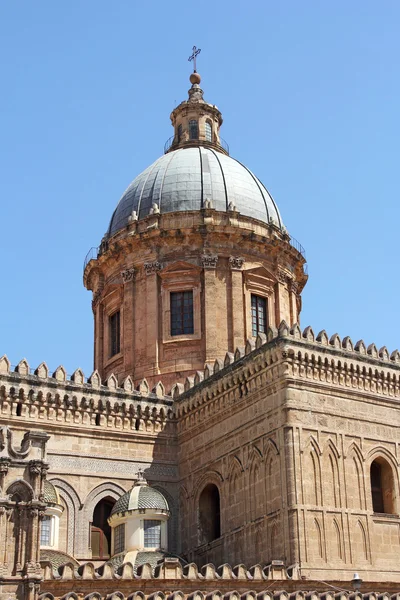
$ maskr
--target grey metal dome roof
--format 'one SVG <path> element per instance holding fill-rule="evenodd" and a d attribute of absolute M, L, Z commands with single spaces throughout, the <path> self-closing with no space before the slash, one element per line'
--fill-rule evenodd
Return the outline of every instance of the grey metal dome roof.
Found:
<path fill-rule="evenodd" d="M 151 509 L 156 510 L 169 511 L 167 502 L 164 496 L 158 490 L 147 485 L 137 485 L 124 494 L 118 499 L 113 508 L 110 516 L 117 513 L 122 513 L 133 510 Z"/>
<path fill-rule="evenodd" d="M 44 485 L 43 491 L 44 499 L 45 503 L 50 504 L 60 504 L 59 498 L 56 489 L 53 484 L 52 485 L 49 481 L 45 480 Z"/>
<path fill-rule="evenodd" d="M 136 211 L 138 219 L 142 219 L 148 215 L 153 204 L 157 204 L 161 213 L 180 211 L 200 210 L 207 199 L 211 200 L 212 207 L 219 211 L 227 211 L 231 202 L 241 214 L 266 222 L 272 221 L 282 229 L 283 224 L 277 207 L 272 197 L 257 177 L 240 162 L 213 149 L 200 146 L 199 147 L 181 148 L 163 155 L 134 179 L 122 196 L 112 217 L 107 234 L 111 236 L 126 226 L 132 211 Z"/>

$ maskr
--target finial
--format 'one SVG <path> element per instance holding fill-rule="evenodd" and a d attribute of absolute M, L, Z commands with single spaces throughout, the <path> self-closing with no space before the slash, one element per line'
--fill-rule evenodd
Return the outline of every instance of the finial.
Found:
<path fill-rule="evenodd" d="M 137 472 L 136 477 L 135 485 L 147 485 L 147 482 L 144 476 L 144 472 L 143 469 L 139 468 Z"/>
<path fill-rule="evenodd" d="M 197 55 L 201 52 L 201 49 L 197 49 L 196 46 L 193 46 L 192 53 L 190 57 L 188 59 L 189 62 L 193 61 L 193 68 L 194 66 L 193 72 L 190 76 L 190 81 L 192 85 L 196 84 L 200 84 L 201 80 L 201 78 L 196 69 L 196 59 Z"/>

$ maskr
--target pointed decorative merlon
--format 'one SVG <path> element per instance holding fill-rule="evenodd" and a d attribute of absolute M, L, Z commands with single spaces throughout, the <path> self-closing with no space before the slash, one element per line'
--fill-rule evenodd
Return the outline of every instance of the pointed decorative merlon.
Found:
<path fill-rule="evenodd" d="M 205 579 L 209 580 L 210 579 L 216 579 L 217 575 L 215 567 L 212 563 L 208 563 L 201 568 L 201 572 Z"/>
<path fill-rule="evenodd" d="M 278 328 L 278 333 L 279 337 L 286 337 L 289 335 L 290 331 L 289 327 L 285 320 L 282 320 Z"/>
<path fill-rule="evenodd" d="M 26 376 L 29 375 L 29 369 L 30 371 L 29 365 L 26 359 L 22 359 L 18 364 L 15 369 L 15 373 L 16 372 L 22 376 Z"/>
<path fill-rule="evenodd" d="M 91 375 L 88 380 L 88 383 L 92 385 L 92 387 L 96 388 L 100 388 L 101 384 L 101 379 L 97 369 L 91 374 Z"/>
<path fill-rule="evenodd" d="M 341 349 L 341 340 L 338 334 L 336 333 L 332 335 L 329 341 L 329 344 L 335 348 L 339 349 L 340 347 Z"/>
<path fill-rule="evenodd" d="M 355 344 L 354 349 L 355 351 L 365 355 L 366 353 L 366 348 L 365 344 L 363 340 L 360 340 Z"/>
<path fill-rule="evenodd" d="M 122 384 L 122 388 L 128 393 L 132 393 L 134 390 L 134 386 L 133 381 L 130 375 L 129 375 L 123 380 Z"/>
<path fill-rule="evenodd" d="M 393 351 L 390 356 L 390 360 L 396 363 L 400 363 L 400 353 L 397 349 Z"/>
<path fill-rule="evenodd" d="M 79 368 L 75 370 L 71 376 L 71 381 L 72 381 L 76 384 L 82 385 L 84 383 L 84 379 L 85 380 L 83 371 Z"/>
<path fill-rule="evenodd" d="M 154 392 L 157 397 L 157 398 L 162 399 L 165 395 L 165 390 L 164 386 L 160 380 L 155 386 L 152 391 Z"/>
<path fill-rule="evenodd" d="M 106 380 L 105 385 L 111 390 L 116 390 L 118 386 L 118 382 L 116 376 L 112 373 Z"/>
<path fill-rule="evenodd" d="M 184 386 L 184 390 L 185 392 L 191 389 L 194 385 L 194 377 L 187 377 L 185 380 Z"/>
<path fill-rule="evenodd" d="M 367 354 L 369 355 L 373 358 L 378 358 L 378 351 L 375 344 L 373 343 L 369 345 L 367 349 Z"/>
<path fill-rule="evenodd" d="M 10 362 L 7 356 L 5 355 L 3 355 L 0 359 L 0 373 L 9 373 L 10 371 L 10 366 L 11 368 Z"/>
<path fill-rule="evenodd" d="M 317 334 L 316 341 L 320 343 L 325 346 L 327 346 L 329 343 L 328 335 L 324 329 Z"/>
<path fill-rule="evenodd" d="M 388 349 L 387 350 L 386 346 L 383 346 L 379 351 L 379 357 L 383 360 L 387 361 L 390 360 Z"/>
<path fill-rule="evenodd" d="M 213 365 L 206 363 L 204 367 L 204 379 L 208 379 L 213 373 L 214 372 Z"/>
<path fill-rule="evenodd" d="M 184 388 L 183 384 L 179 383 L 177 383 L 173 385 L 173 386 L 170 393 L 173 399 L 175 400 L 184 392 Z"/>
<path fill-rule="evenodd" d="M 302 335 L 304 339 L 305 339 L 309 342 L 314 342 L 315 340 L 315 336 L 312 328 L 310 327 L 312 326 L 307 326 L 304 330 Z"/>
<path fill-rule="evenodd" d="M 240 565 L 236 565 L 233 569 L 233 572 L 236 578 L 239 579 L 243 580 L 247 579 L 247 575 L 248 575 L 246 566 L 243 564 L 238 564 Z"/>
<path fill-rule="evenodd" d="M 345 336 L 342 341 L 342 348 L 349 351 L 354 351 L 354 346 L 352 341 L 350 337 L 349 336 Z"/>
<path fill-rule="evenodd" d="M 290 334 L 296 339 L 301 339 L 302 337 L 301 329 L 297 323 L 295 323 L 292 328 L 291 327 Z"/>
<path fill-rule="evenodd" d="M 58 382 L 62 383 L 66 382 L 67 378 L 67 374 L 65 368 L 61 365 L 57 367 L 57 369 L 53 372 L 52 377 L 58 381 Z"/>
<path fill-rule="evenodd" d="M 229 352 L 227 352 L 225 356 L 224 363 L 224 367 L 226 367 L 230 365 L 234 362 L 234 354 Z"/>
<path fill-rule="evenodd" d="M 196 385 L 203 381 L 204 379 L 204 373 L 200 371 L 196 371 L 194 378 L 194 384 Z"/>
<path fill-rule="evenodd" d="M 248 338 L 246 342 L 245 349 L 245 355 L 248 355 L 255 350 L 255 342 L 253 339 L 249 338 Z"/>
<path fill-rule="evenodd" d="M 137 389 L 141 395 L 147 396 L 149 394 L 150 390 L 149 385 L 146 379 L 144 379 L 146 378 L 142 379 L 137 388 Z"/>
<path fill-rule="evenodd" d="M 47 379 L 49 375 L 49 370 L 47 364 L 44 362 L 43 362 L 35 369 L 34 373 L 35 375 L 42 379 Z"/>
<path fill-rule="evenodd" d="M 214 363 L 214 371 L 213 369 L 214 374 L 219 372 L 220 371 L 224 368 L 224 364 L 222 360 L 220 359 L 216 359 Z"/>
<path fill-rule="evenodd" d="M 274 339 L 278 336 L 278 331 L 276 327 L 268 327 L 267 332 L 267 340 L 268 342 L 273 340 Z"/>
<path fill-rule="evenodd" d="M 267 336 L 266 334 L 261 332 L 262 333 L 258 333 L 255 344 L 256 348 L 257 349 L 261 347 L 266 343 L 267 343 Z"/>
<path fill-rule="evenodd" d="M 235 362 L 241 359 L 241 358 L 245 356 L 245 347 L 237 347 L 234 354 L 234 358 Z"/>

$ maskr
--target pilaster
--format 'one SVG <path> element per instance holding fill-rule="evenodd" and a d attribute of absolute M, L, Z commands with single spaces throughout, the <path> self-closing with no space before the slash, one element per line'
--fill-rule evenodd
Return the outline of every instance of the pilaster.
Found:
<path fill-rule="evenodd" d="M 205 321 L 205 362 L 214 362 L 217 355 L 217 333 L 218 321 L 216 295 L 216 270 L 218 259 L 218 255 L 202 255 L 202 263 L 204 270 L 204 289 Z"/>

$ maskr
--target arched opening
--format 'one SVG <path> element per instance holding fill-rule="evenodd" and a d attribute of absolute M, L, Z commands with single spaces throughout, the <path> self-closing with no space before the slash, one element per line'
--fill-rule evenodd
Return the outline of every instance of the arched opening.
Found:
<path fill-rule="evenodd" d="M 16 407 L 16 416 L 20 417 L 21 415 L 22 417 L 22 402 L 19 402 Z"/>
<path fill-rule="evenodd" d="M 91 542 L 92 558 L 99 559 L 106 559 L 110 557 L 111 545 L 111 528 L 108 523 L 108 519 L 115 502 L 114 498 L 107 497 L 99 501 L 94 510 L 93 517 L 93 521 L 91 525 Z"/>
<path fill-rule="evenodd" d="M 205 123 L 205 137 L 206 141 L 211 142 L 212 142 L 212 127 L 211 122 L 207 120 Z"/>
<path fill-rule="evenodd" d="M 220 498 L 219 491 L 216 485 L 212 484 L 208 484 L 203 490 L 200 495 L 199 502 L 199 522 L 200 544 L 208 543 L 220 537 L 221 533 L 220 522 Z"/>
<path fill-rule="evenodd" d="M 198 121 L 196 120 L 189 120 L 189 140 L 198 139 Z"/>
<path fill-rule="evenodd" d="M 177 129 L 177 141 L 180 142 L 182 138 L 183 129 L 182 128 L 182 124 L 180 124 Z"/>
<path fill-rule="evenodd" d="M 370 472 L 371 493 L 372 497 L 372 504 L 374 513 L 378 513 L 395 514 L 395 504 L 394 481 L 392 469 L 387 461 L 381 457 L 376 459 L 371 463 Z"/>

